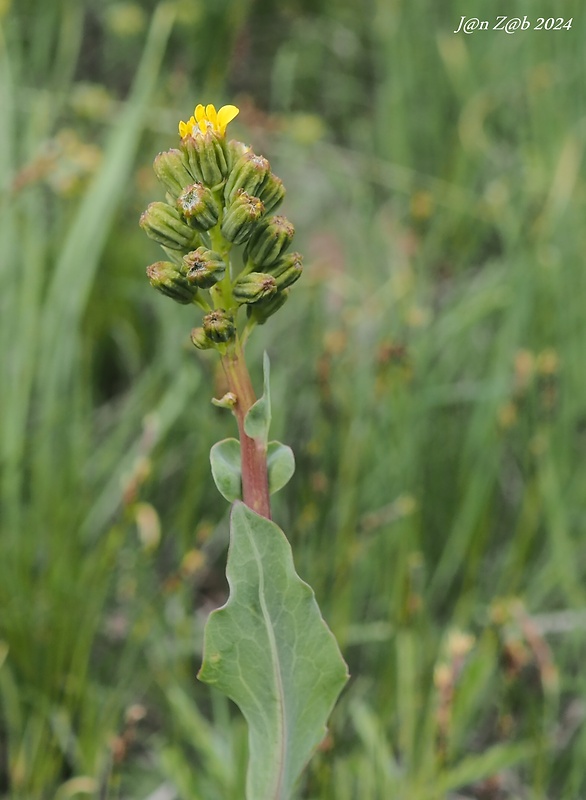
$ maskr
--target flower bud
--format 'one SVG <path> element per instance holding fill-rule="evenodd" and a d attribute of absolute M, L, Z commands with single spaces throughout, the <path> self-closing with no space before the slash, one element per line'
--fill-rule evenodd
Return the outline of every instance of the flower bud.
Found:
<path fill-rule="evenodd" d="M 288 298 L 290 290 L 286 289 L 278 292 L 269 298 L 247 306 L 247 314 L 249 318 L 254 320 L 259 325 L 264 324 L 268 318 L 281 308 Z"/>
<path fill-rule="evenodd" d="M 237 140 L 231 140 L 227 143 L 226 150 L 227 159 L 229 171 L 243 154 L 252 150 L 249 146 L 244 143 Z"/>
<path fill-rule="evenodd" d="M 256 197 L 252 196 L 240 188 L 228 209 L 222 222 L 221 231 L 224 237 L 229 241 L 235 244 L 241 244 L 247 240 L 252 232 L 255 225 L 262 216 L 264 212 L 264 207 L 261 201 Z"/>
<path fill-rule="evenodd" d="M 264 182 L 266 177 L 270 172 L 270 165 L 267 159 L 262 156 L 258 156 L 250 150 L 244 153 L 235 163 L 227 179 L 224 193 L 226 201 L 229 204 L 235 197 L 239 189 L 242 189 L 251 195 L 257 195 L 257 191 Z"/>
<path fill-rule="evenodd" d="M 285 190 L 282 180 L 272 173 L 269 172 L 257 193 L 259 197 L 262 201 L 265 207 L 265 213 L 275 210 L 282 201 L 285 195 Z"/>
<path fill-rule="evenodd" d="M 294 235 L 294 226 L 283 216 L 272 216 L 264 220 L 257 226 L 248 243 L 246 257 L 252 260 L 254 264 L 265 268 L 275 263 L 290 244 Z"/>
<path fill-rule="evenodd" d="M 219 206 L 211 191 L 200 183 L 196 182 L 186 187 L 181 193 L 177 199 L 177 207 L 183 216 L 196 227 L 204 231 L 213 227 L 218 221 L 220 210 Z"/>
<path fill-rule="evenodd" d="M 219 254 L 202 246 L 183 256 L 183 263 L 181 271 L 186 277 L 190 284 L 202 289 L 207 289 L 214 285 L 225 276 L 226 264 Z"/>
<path fill-rule="evenodd" d="M 300 253 L 296 252 L 282 256 L 273 264 L 267 270 L 275 279 L 278 290 L 282 290 L 291 286 L 300 278 L 303 271 L 302 257 Z"/>
<path fill-rule="evenodd" d="M 141 216 L 139 224 L 150 238 L 171 249 L 176 250 L 191 249 L 199 244 L 198 237 L 194 230 L 182 219 L 178 210 L 163 202 L 152 202 Z"/>
<path fill-rule="evenodd" d="M 176 266 L 170 262 L 164 262 L 160 261 L 150 265 L 147 269 L 147 275 L 152 286 L 163 294 L 182 304 L 188 304 L 192 302 L 197 292 L 197 287 L 191 286 L 185 277 L 179 271 Z"/>
<path fill-rule="evenodd" d="M 190 171 L 199 181 L 210 187 L 217 186 L 228 173 L 227 148 L 224 137 L 215 132 L 211 127 L 205 133 L 197 132 L 182 139 L 182 145 L 187 158 Z"/>
<path fill-rule="evenodd" d="M 208 338 L 203 328 L 199 327 L 192 329 L 190 336 L 191 341 L 194 346 L 198 349 L 203 350 L 210 349 L 213 345 L 211 339 Z"/>
<path fill-rule="evenodd" d="M 235 334 L 235 328 L 233 318 L 223 309 L 216 309 L 203 317 L 203 329 L 207 337 L 213 342 L 219 343 L 226 342 L 233 338 Z"/>
<path fill-rule="evenodd" d="M 156 175 L 159 180 L 171 195 L 175 198 L 182 192 L 185 187 L 193 183 L 193 178 L 188 169 L 184 154 L 179 149 L 171 149 L 171 150 L 159 153 L 155 158 L 153 166 Z"/>
<path fill-rule="evenodd" d="M 240 303 L 255 303 L 264 299 L 268 299 L 276 293 L 277 289 L 277 285 L 274 277 L 268 274 L 255 272 L 251 272 L 237 280 L 233 287 L 233 297 Z"/>

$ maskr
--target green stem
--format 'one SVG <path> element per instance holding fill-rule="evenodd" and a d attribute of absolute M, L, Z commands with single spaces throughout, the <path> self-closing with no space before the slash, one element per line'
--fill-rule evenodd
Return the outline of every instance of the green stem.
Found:
<path fill-rule="evenodd" d="M 229 256 L 232 245 L 223 238 L 221 231 L 221 225 L 222 213 L 217 225 L 208 232 L 210 239 L 212 249 L 221 255 L 226 264 L 226 273 L 223 279 L 214 286 L 210 292 L 216 308 L 223 308 L 227 311 L 234 306 L 231 289 L 232 283 L 232 270 Z"/>
<path fill-rule="evenodd" d="M 256 321 L 252 318 L 247 320 L 242 331 L 241 338 L 241 345 L 243 349 L 249 336 L 252 332 L 256 326 Z"/>
<path fill-rule="evenodd" d="M 244 421 L 250 407 L 256 402 L 256 398 L 240 342 L 237 340 L 233 348 L 222 356 L 222 364 L 228 381 L 229 389 L 237 398 L 233 410 L 237 420 L 241 447 L 242 487 L 244 504 L 267 519 L 271 519 L 270 499 L 268 481 L 266 445 L 260 440 L 247 436 L 244 427 Z"/>

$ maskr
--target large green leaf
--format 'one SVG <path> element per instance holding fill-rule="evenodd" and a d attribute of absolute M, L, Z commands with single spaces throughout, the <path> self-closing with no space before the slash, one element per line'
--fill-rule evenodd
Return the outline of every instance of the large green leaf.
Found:
<path fill-rule="evenodd" d="M 211 614 L 205 630 L 203 663 L 198 677 L 205 682 L 214 685 L 238 704 L 248 722 L 250 754 L 246 796 L 248 800 L 288 800 L 296 781 L 314 749 L 324 737 L 329 714 L 348 677 L 347 669 L 333 635 L 322 618 L 312 590 L 295 572 L 290 545 L 282 531 L 272 522 L 258 515 L 240 502 L 236 502 L 232 511 L 227 573 L 231 593 L 227 604 Z"/>

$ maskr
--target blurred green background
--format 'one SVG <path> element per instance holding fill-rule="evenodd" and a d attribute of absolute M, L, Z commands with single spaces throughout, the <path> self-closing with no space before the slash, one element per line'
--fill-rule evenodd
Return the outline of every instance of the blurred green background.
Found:
<path fill-rule="evenodd" d="M 332 718 L 330 733 L 305 775 L 297 797 L 309 800 L 537 800 L 586 798 L 586 312 L 586 186 L 582 164 L 586 137 L 584 7 L 576 0 L 507 3 L 508 15 L 573 19 L 571 30 L 453 33 L 463 15 L 496 21 L 494 3 L 426 0 L 142 0 L 0 0 L 0 514 L 0 796 L 9 799 L 240 800 L 246 765 L 246 729 L 234 706 L 196 681 L 205 615 L 225 599 L 226 505 L 213 486 L 207 458 L 211 444 L 235 431 L 230 415 L 209 403 L 222 384 L 214 358 L 194 351 L 187 336 L 197 317 L 149 289 L 144 267 L 161 256 L 136 223 L 147 202 L 163 197 L 150 165 L 157 152 L 177 144 L 176 126 L 198 102 L 237 103 L 242 112 L 229 131 L 266 155 L 289 189 L 283 210 L 297 226 L 296 248 L 305 253 L 306 273 L 284 309 L 253 337 L 248 355 L 257 381 L 263 348 L 273 361 L 274 435 L 294 447 L 299 469 L 275 502 L 275 517 L 292 542 L 299 573 L 311 584 L 349 663 L 352 679 Z"/>

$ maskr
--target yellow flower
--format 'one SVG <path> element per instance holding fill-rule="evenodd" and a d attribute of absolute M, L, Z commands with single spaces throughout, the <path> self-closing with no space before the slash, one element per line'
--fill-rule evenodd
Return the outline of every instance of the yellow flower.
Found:
<path fill-rule="evenodd" d="M 182 139 L 190 135 L 204 134 L 210 129 L 221 136 L 225 136 L 226 126 L 239 114 L 239 109 L 233 105 L 226 105 L 222 107 L 217 112 L 214 105 L 210 104 L 204 107 L 201 103 L 195 107 L 194 113 L 187 122 L 179 121 L 179 133 Z"/>

